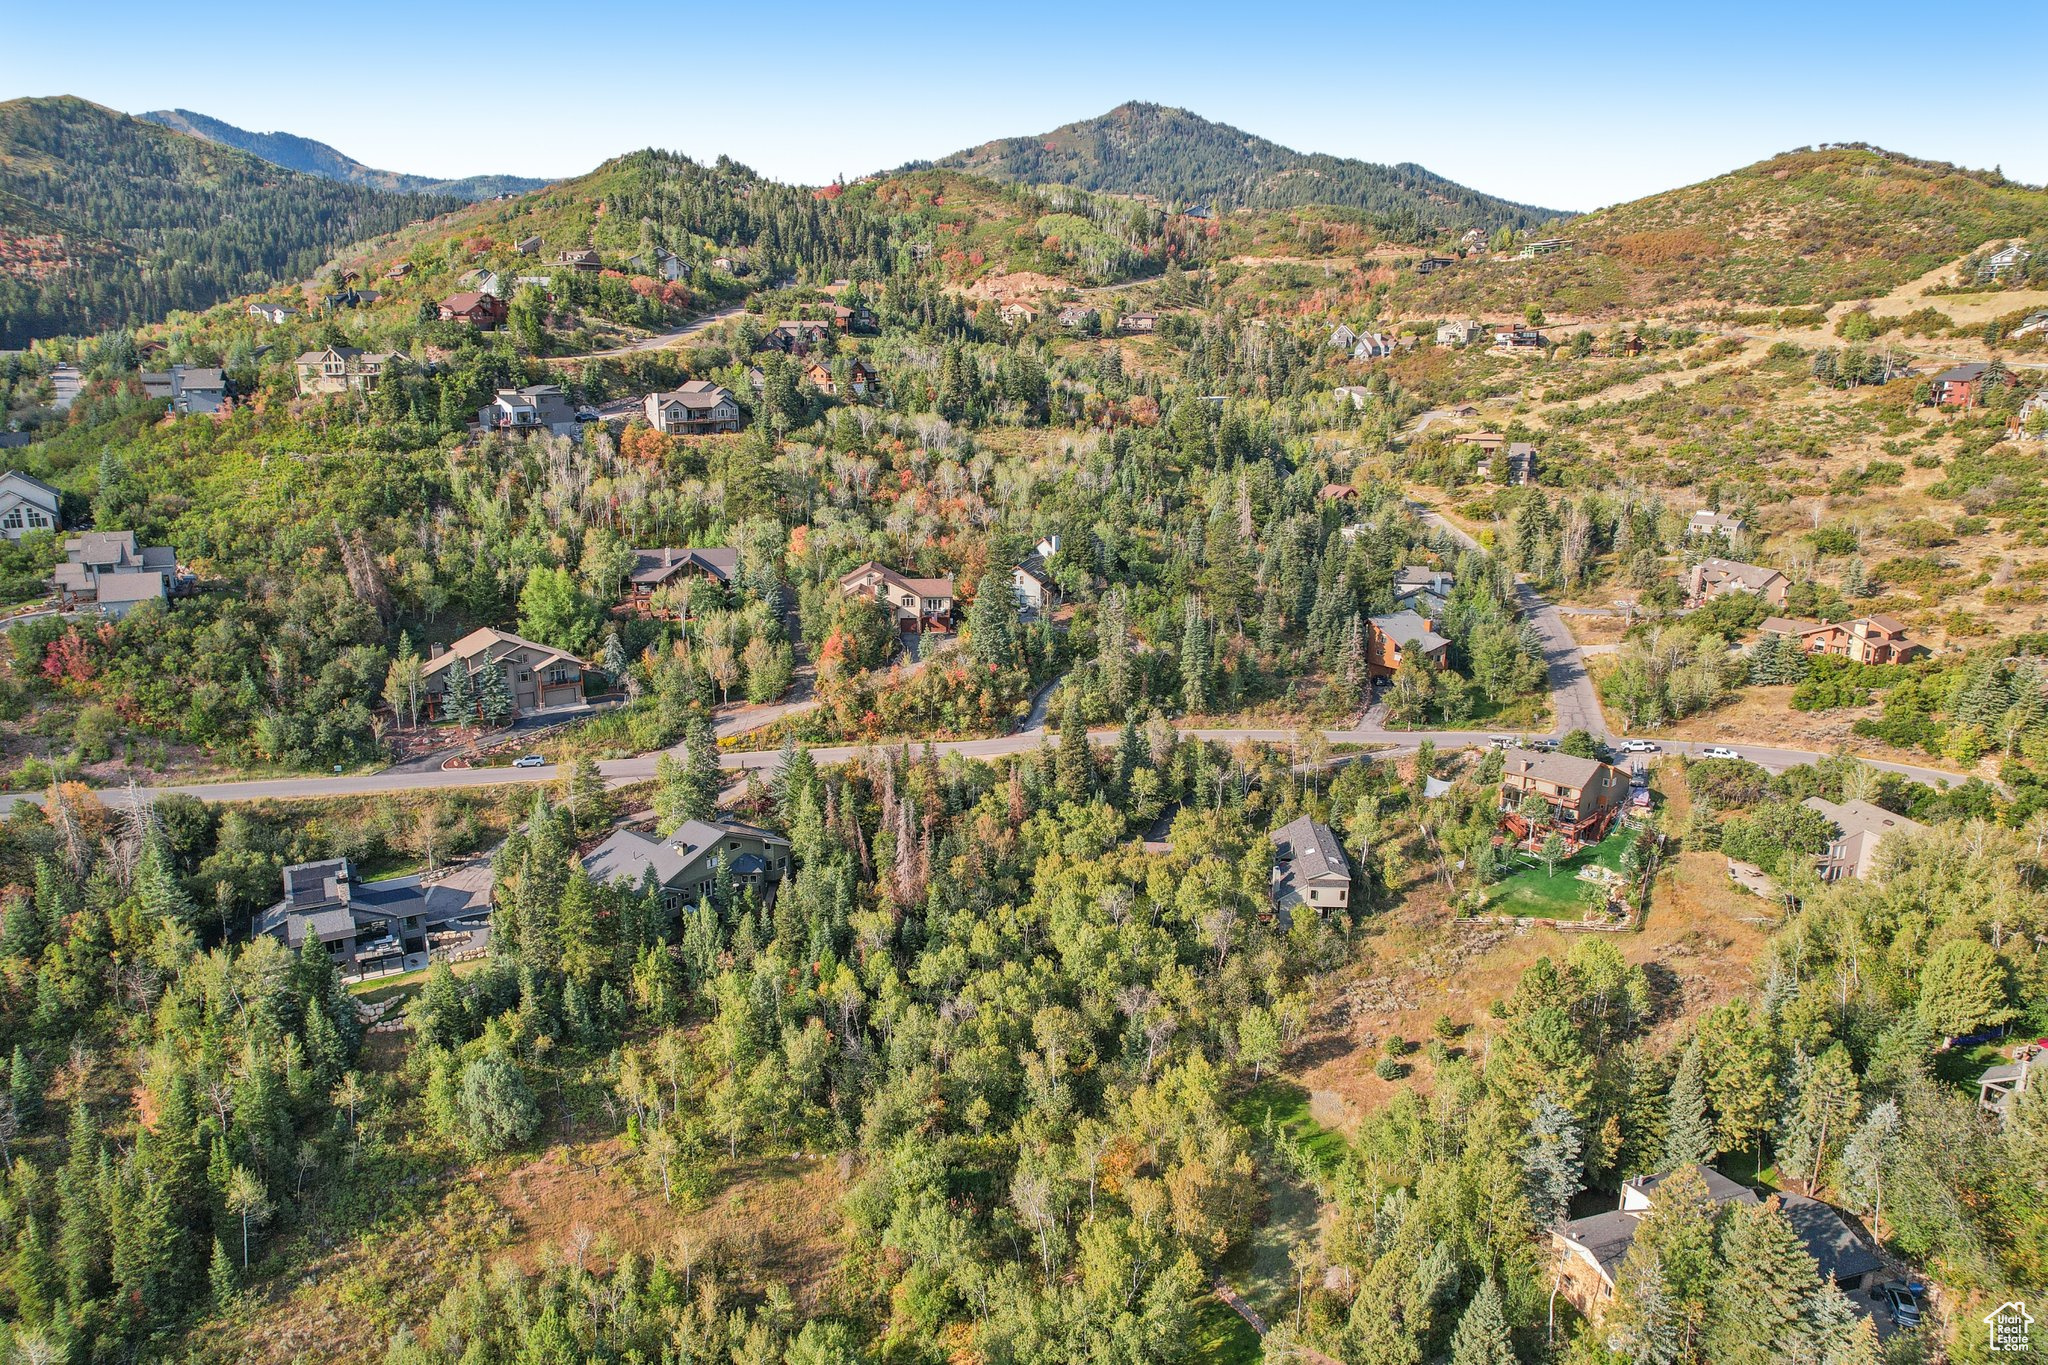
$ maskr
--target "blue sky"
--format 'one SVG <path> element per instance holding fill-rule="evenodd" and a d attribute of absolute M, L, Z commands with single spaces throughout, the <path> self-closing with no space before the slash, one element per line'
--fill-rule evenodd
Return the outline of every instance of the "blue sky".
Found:
<path fill-rule="evenodd" d="M 0 97 L 70 93 L 130 112 L 182 106 L 252 129 L 294 131 L 383 169 L 448 176 L 487 172 L 572 176 L 617 153 L 654 144 L 705 159 L 724 152 L 778 178 L 816 184 L 1092 116 L 1130 98 L 1178 105 L 1300 149 L 1423 166 L 1482 190 L 1553 207 L 1588 209 L 1708 177 L 1790 147 L 1848 139 L 2048 182 L 2048 123 L 2029 93 L 2039 87 L 2019 40 L 1952 50 L 1942 12 L 1890 3 L 1725 4 L 1715 7 L 1378 4 L 1259 6 L 1041 3 L 1036 5 L 771 3 L 757 6 L 606 0 L 583 3 L 289 5 L 216 0 L 196 23 L 166 22 L 162 5 L 110 0 L 84 14 L 65 5 L 19 3 L 0 22 Z"/>

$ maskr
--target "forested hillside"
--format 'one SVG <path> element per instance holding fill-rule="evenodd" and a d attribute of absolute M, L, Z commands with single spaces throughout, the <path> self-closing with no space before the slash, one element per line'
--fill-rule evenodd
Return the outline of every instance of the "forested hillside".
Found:
<path fill-rule="evenodd" d="M 451 198 L 346 185 L 285 171 L 245 152 L 175 133 L 75 98 L 14 100 L 0 105 L 0 254 L 21 267 L 0 275 L 0 347 L 19 347 L 37 337 L 159 320 L 175 309 L 194 309 L 310 274 L 338 247 L 456 207 Z"/>
<path fill-rule="evenodd" d="M 1319 204 L 1364 208 L 1391 227 L 1405 227 L 1410 235 L 1453 227 L 1531 226 L 1564 215 L 1562 211 L 1514 203 L 1456 184 L 1414 164 L 1382 165 L 1326 155 L 1301 153 L 1179 109 L 1131 102 L 1097 118 L 1066 125 L 1047 134 L 998 140 L 942 158 L 937 165 L 1006 181 L 1076 187 L 1214 207 L 1280 208 Z"/>
<path fill-rule="evenodd" d="M 372 168 L 324 143 L 286 132 L 254 132 L 188 109 L 149 111 L 135 116 L 140 120 L 246 151 L 281 167 L 328 179 L 389 191 L 436 194 L 472 201 L 500 195 L 525 193 L 549 183 L 544 180 L 504 174 L 483 174 L 447 180 Z"/>

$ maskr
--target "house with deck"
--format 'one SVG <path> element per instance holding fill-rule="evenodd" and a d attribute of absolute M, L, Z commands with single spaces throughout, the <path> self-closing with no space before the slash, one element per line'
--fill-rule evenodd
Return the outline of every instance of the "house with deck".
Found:
<path fill-rule="evenodd" d="M 1393 677 L 1403 663 L 1413 659 L 1427 666 L 1440 669 L 1447 664 L 1449 640 L 1434 631 L 1432 619 L 1410 609 L 1368 618 L 1365 645 L 1368 676 L 1375 679 Z"/>
<path fill-rule="evenodd" d="M 850 596 L 862 597 L 884 604 L 893 612 L 898 630 L 905 633 L 951 630 L 954 607 L 954 581 L 951 575 L 940 577 L 912 577 L 870 560 L 842 576 L 839 581 L 840 590 Z"/>
<path fill-rule="evenodd" d="M 1861 664 L 1888 664 L 1905 662 L 1928 653 L 1925 646 L 1908 639 L 1903 623 L 1888 615 L 1876 614 L 1840 622 L 1823 622 L 1773 616 L 1765 619 L 1759 627 L 1762 634 L 1790 640 L 1803 654 L 1842 657 Z"/>
<path fill-rule="evenodd" d="M 66 559 L 55 566 L 51 583 L 60 607 L 71 610 L 95 606 L 103 616 L 121 617 L 142 601 L 165 601 L 184 581 L 178 570 L 175 551 L 169 546 L 138 546 L 133 531 L 88 531 L 64 540 Z"/>
<path fill-rule="evenodd" d="M 491 292 L 462 291 L 443 299 L 438 306 L 439 320 L 466 323 L 478 329 L 487 330 L 500 326 L 506 321 L 508 310 L 506 303 Z"/>
<path fill-rule="evenodd" d="M 733 821 L 690 820 L 664 837 L 621 827 L 580 860 L 583 868 L 599 884 L 618 884 L 636 890 L 651 884 L 662 906 L 677 914 L 700 903 L 714 887 L 721 862 L 736 887 L 748 887 L 767 897 L 791 871 L 790 841 L 770 831 Z"/>
<path fill-rule="evenodd" d="M 1717 597 L 1738 592 L 1761 597 L 1769 606 L 1780 607 L 1784 605 L 1790 582 L 1785 574 L 1774 569 L 1711 556 L 1694 566 L 1688 577 L 1688 606 L 1697 607 Z"/>
<path fill-rule="evenodd" d="M 1352 884 L 1352 868 L 1339 840 L 1329 826 L 1304 815 L 1271 832 L 1274 854 L 1269 891 L 1273 910 L 1284 917 L 1303 907 L 1318 913 L 1348 907 Z"/>
<path fill-rule="evenodd" d="M 1512 750 L 1506 756 L 1501 779 L 1500 804 L 1503 825 L 1518 839 L 1533 838 L 1537 832 L 1519 810 L 1531 795 L 1541 799 L 1549 807 L 1546 822 L 1569 841 L 1580 844 L 1596 842 L 1606 834 L 1630 797 L 1629 777 L 1619 768 L 1595 759 L 1554 752 Z"/>
<path fill-rule="evenodd" d="M 1916 836 L 1927 831 L 1925 825 L 1861 799 L 1837 803 L 1813 795 L 1801 803 L 1824 817 L 1835 827 L 1836 833 L 1814 864 L 1823 881 L 1834 882 L 1844 879 L 1869 879 L 1876 875 L 1878 849 L 1887 838 Z"/>
<path fill-rule="evenodd" d="M 634 563 L 627 578 L 625 606 L 647 608 L 657 590 L 693 578 L 708 579 L 723 585 L 732 583 L 739 570 L 739 551 L 731 547 L 633 549 Z"/>
<path fill-rule="evenodd" d="M 401 352 L 373 352 L 347 346 L 332 346 L 300 354 L 294 362 L 298 393 L 302 396 L 358 391 L 372 392 L 398 365 L 410 363 L 410 358 Z"/>
<path fill-rule="evenodd" d="M 295 951 L 323 948 L 344 978 L 423 969 L 430 961 L 432 937 L 438 926 L 484 919 L 492 912 L 488 880 L 451 879 L 429 884 L 419 875 L 363 881 L 348 858 L 335 858 L 290 865 L 283 869 L 283 899 L 255 915 L 253 932 L 273 938 Z"/>
<path fill-rule="evenodd" d="M 688 436 L 738 432 L 741 426 L 742 416 L 737 398 L 729 391 L 709 380 L 693 380 L 672 391 L 651 393 L 642 400 L 643 412 L 648 425 L 667 435 Z"/>
<path fill-rule="evenodd" d="M 2016 382 L 2005 366 L 1984 362 L 1969 362 L 1951 367 L 1932 376 L 1929 381 L 1931 402 L 1938 407 L 1970 409 L 1981 405 L 1985 390 L 1995 385 L 2009 386 Z"/>
<path fill-rule="evenodd" d="M 467 669 L 474 691 L 476 675 L 485 668 L 497 668 L 503 675 L 514 706 L 513 718 L 584 706 L 582 662 L 566 652 L 488 627 L 474 631 L 447 646 L 434 645 L 423 669 L 423 686 L 432 714 L 441 714 L 457 668 Z"/>
<path fill-rule="evenodd" d="M 491 402 L 478 411 L 478 424 L 482 429 L 508 432 L 550 432 L 577 429 L 574 410 L 559 385 L 543 384 L 514 389 L 497 389 Z"/>

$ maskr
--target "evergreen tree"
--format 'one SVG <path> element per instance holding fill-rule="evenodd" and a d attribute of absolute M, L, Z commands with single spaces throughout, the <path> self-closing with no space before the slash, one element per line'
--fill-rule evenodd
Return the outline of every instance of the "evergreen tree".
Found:
<path fill-rule="evenodd" d="M 442 714 L 448 719 L 459 724 L 473 724 L 477 718 L 477 701 L 476 690 L 466 661 L 458 658 L 448 668 Z"/>
<path fill-rule="evenodd" d="M 1582 1155 L 1583 1143 L 1577 1121 L 1569 1110 L 1547 1093 L 1537 1096 L 1522 1155 L 1531 1206 L 1540 1226 L 1551 1227 L 1562 1223 L 1568 1215 L 1570 1199 L 1584 1187 Z"/>
<path fill-rule="evenodd" d="M 513 718 L 516 708 L 503 667 L 487 662 L 474 677 L 477 709 L 486 724 L 496 726 L 505 724 Z"/>
<path fill-rule="evenodd" d="M 685 729 L 684 742 L 685 747 L 681 813 L 683 819 L 710 820 L 716 817 L 718 797 L 722 784 L 719 754 L 711 722 L 708 716 L 694 714 Z"/>
<path fill-rule="evenodd" d="M 1506 1316 L 1504 1301 L 1497 1282 L 1492 1275 L 1488 1275 L 1460 1318 L 1451 1345 L 1450 1365 L 1519 1365 Z"/>
<path fill-rule="evenodd" d="M 1207 710 L 1212 699 L 1211 686 L 1211 666 L 1208 632 L 1199 600 L 1191 595 L 1187 600 L 1180 652 L 1183 704 L 1189 714 L 1201 714 Z"/>
<path fill-rule="evenodd" d="M 1706 1069 L 1699 1039 L 1696 1035 L 1687 1045 L 1668 1096 L 1665 1145 L 1660 1168 L 1668 1172 L 1687 1165 L 1706 1166 L 1718 1153 L 1714 1138 L 1714 1127 L 1707 1113 Z"/>
<path fill-rule="evenodd" d="M 23 1045 L 17 1042 L 12 1051 L 9 1084 L 9 1093 L 15 1115 L 22 1125 L 32 1124 L 41 1115 L 43 1100 L 43 1083 Z"/>
<path fill-rule="evenodd" d="M 969 612 L 967 624 L 969 651 L 975 660 L 987 667 L 1000 668 L 1013 666 L 1017 655 L 1018 602 L 1015 593 L 990 572 L 986 574 Z"/>
<path fill-rule="evenodd" d="M 1094 772 L 1090 743 L 1082 713 L 1079 687 L 1070 687 L 1065 690 L 1060 726 L 1056 765 L 1058 786 L 1063 800 L 1086 801 L 1091 794 Z"/>

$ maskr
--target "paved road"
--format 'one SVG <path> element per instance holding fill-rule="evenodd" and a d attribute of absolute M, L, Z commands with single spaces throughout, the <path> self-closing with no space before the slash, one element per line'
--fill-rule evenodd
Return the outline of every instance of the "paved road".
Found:
<path fill-rule="evenodd" d="M 663 349 L 686 337 L 702 331 L 719 322 L 746 311 L 742 306 L 732 306 L 700 317 L 682 325 L 624 346 L 572 355 L 549 357 L 554 360 L 570 360 L 596 358 L 610 358 Z"/>
<path fill-rule="evenodd" d="M 1554 718 L 1560 735 L 1582 728 L 1601 741 L 1610 738 L 1597 696 L 1580 651 L 1557 609 L 1526 584 L 1516 585 L 1520 609 L 1542 640 Z"/>

